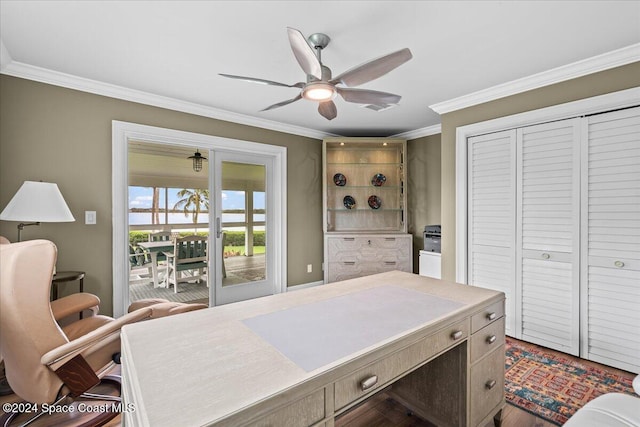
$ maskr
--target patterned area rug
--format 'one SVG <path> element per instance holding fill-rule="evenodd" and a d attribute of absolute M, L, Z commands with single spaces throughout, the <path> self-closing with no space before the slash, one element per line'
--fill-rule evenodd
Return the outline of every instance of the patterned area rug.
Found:
<path fill-rule="evenodd" d="M 589 401 L 604 393 L 617 392 L 634 395 L 632 387 L 633 374 L 621 375 L 614 371 L 592 367 L 581 363 L 571 356 L 563 357 L 542 347 L 507 338 L 506 345 L 506 363 L 505 386 L 506 399 L 509 403 L 558 425 L 564 424 L 575 412 Z"/>

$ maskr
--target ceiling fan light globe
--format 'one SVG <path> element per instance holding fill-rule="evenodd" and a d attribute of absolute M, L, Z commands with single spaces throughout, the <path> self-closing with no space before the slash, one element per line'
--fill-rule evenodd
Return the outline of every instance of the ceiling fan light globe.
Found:
<path fill-rule="evenodd" d="M 330 100 L 334 99 L 336 95 L 336 91 L 334 86 L 330 84 L 323 82 L 313 82 L 315 83 L 310 83 L 305 86 L 302 91 L 302 97 L 308 100 L 321 102 Z"/>

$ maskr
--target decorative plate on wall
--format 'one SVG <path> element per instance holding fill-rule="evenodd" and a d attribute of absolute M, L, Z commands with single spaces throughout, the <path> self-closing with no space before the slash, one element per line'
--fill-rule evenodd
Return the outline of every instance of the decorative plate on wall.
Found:
<path fill-rule="evenodd" d="M 382 203 L 381 199 L 377 196 L 375 195 L 373 195 L 368 198 L 368 202 L 369 206 L 373 209 L 378 209 L 381 207 Z"/>
<path fill-rule="evenodd" d="M 355 199 L 352 196 L 348 195 L 343 198 L 343 203 L 346 209 L 352 209 L 355 207 L 356 203 Z"/>
<path fill-rule="evenodd" d="M 333 180 L 336 186 L 345 186 L 346 182 L 346 178 L 343 174 L 339 173 L 338 173 L 334 175 Z"/>
<path fill-rule="evenodd" d="M 371 182 L 373 186 L 377 186 L 377 187 L 381 186 L 386 182 L 386 178 L 384 174 L 378 173 L 372 177 Z"/>

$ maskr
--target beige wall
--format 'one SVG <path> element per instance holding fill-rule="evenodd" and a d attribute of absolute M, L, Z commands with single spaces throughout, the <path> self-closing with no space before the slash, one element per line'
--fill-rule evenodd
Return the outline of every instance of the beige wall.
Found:
<path fill-rule="evenodd" d="M 419 273 L 419 252 L 423 247 L 423 231 L 425 225 L 439 224 L 441 216 L 441 135 L 437 134 L 413 140 L 407 142 L 407 159 L 408 177 L 407 181 L 408 215 L 408 225 L 409 233 L 413 234 L 413 262 L 414 272 Z"/>
<path fill-rule="evenodd" d="M 442 273 L 445 280 L 455 280 L 455 168 L 455 135 L 457 127 L 573 101 L 640 86 L 640 61 L 631 64 L 556 84 L 442 115 L 442 205 L 441 209 L 443 233 L 442 246 Z"/>
<path fill-rule="evenodd" d="M 96 294 L 102 299 L 102 312 L 112 313 L 111 132 L 112 120 L 117 120 L 288 147 L 288 286 L 322 280 L 322 248 L 321 141 L 309 138 L 251 127 L 129 102 L 2 75 L 0 79 L 0 207 L 4 208 L 24 180 L 39 180 L 57 183 L 76 219 L 73 223 L 48 224 L 24 228 L 23 239 L 45 238 L 55 242 L 59 250 L 57 270 L 82 270 L 86 272 L 85 290 Z M 14 242 L 17 237 L 16 222 L 0 221 L 0 233 Z M 87 209 L 97 211 L 97 225 L 84 225 L 84 213 Z M 62 286 L 61 295 L 73 292 L 77 285 L 70 283 Z M 306 273 L 306 264 L 313 264 L 313 273 Z"/>

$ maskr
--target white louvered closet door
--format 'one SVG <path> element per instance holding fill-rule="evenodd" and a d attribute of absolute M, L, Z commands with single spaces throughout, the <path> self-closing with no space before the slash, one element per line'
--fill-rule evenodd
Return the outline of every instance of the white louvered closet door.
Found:
<path fill-rule="evenodd" d="M 587 117 L 586 131 L 588 142 L 588 150 L 583 156 L 583 195 L 582 296 L 583 357 L 633 372 L 640 373 L 640 107 Z"/>
<path fill-rule="evenodd" d="M 515 232 L 515 150 L 516 130 L 510 130 L 491 134 L 473 137 L 468 140 L 468 207 L 469 211 L 468 236 L 468 284 L 504 292 L 506 296 L 506 334 L 513 336 L 515 329 Z"/>
<path fill-rule="evenodd" d="M 517 338 L 575 355 L 579 355 L 579 307 L 580 169 L 580 119 L 571 119 L 521 128 L 517 130 L 517 182 L 516 289 L 520 289 L 519 304 L 516 309 Z"/>

